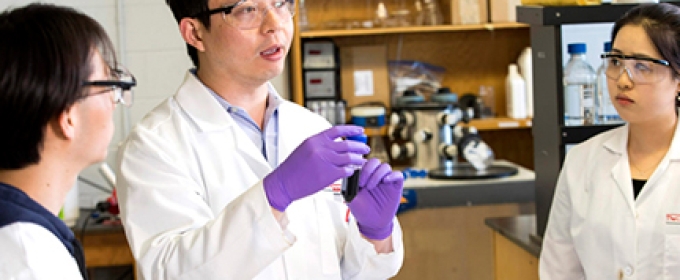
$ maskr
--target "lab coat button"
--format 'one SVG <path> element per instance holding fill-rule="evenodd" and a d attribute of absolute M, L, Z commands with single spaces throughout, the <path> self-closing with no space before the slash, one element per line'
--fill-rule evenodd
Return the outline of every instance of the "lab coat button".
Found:
<path fill-rule="evenodd" d="M 632 276 L 633 272 L 633 269 L 629 266 L 627 267 L 625 267 L 623 272 L 625 272 L 623 273 L 627 276 Z"/>

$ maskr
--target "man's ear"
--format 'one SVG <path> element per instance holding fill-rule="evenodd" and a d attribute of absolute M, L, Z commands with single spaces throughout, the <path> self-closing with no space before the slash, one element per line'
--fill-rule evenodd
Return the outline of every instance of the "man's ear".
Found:
<path fill-rule="evenodd" d="M 53 124 L 54 133 L 60 137 L 70 140 L 74 138 L 76 133 L 76 125 L 78 120 L 77 111 L 75 108 L 79 104 L 74 104 L 61 113 Z"/>
<path fill-rule="evenodd" d="M 202 25 L 197 19 L 189 18 L 184 18 L 180 21 L 179 26 L 180 32 L 182 36 L 186 43 L 192 46 L 201 52 L 205 50 L 202 39 L 204 30 L 205 30 Z"/>

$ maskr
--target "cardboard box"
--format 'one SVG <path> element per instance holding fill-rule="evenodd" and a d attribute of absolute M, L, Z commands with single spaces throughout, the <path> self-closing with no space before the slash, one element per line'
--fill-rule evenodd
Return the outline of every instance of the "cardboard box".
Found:
<path fill-rule="evenodd" d="M 447 0 L 442 2 L 442 7 L 443 11 L 450 11 L 450 22 L 455 25 L 464 24 L 475 24 L 486 23 L 488 19 L 488 9 L 487 0 Z"/>
<path fill-rule="evenodd" d="M 489 21 L 494 23 L 507 22 L 516 22 L 516 6 L 521 5 L 521 0 L 489 0 L 490 11 L 489 16 Z"/>
<path fill-rule="evenodd" d="M 387 59 L 387 49 L 386 45 L 372 45 L 368 46 L 348 46 L 340 49 L 342 96 L 347 102 L 348 108 L 362 103 L 371 102 L 381 102 L 388 106 L 390 105 L 390 92 L 389 77 Z"/>

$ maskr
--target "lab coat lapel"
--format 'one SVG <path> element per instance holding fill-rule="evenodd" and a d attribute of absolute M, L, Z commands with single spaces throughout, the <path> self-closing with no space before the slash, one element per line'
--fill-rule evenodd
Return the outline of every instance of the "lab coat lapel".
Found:
<path fill-rule="evenodd" d="M 247 161 L 249 167 L 261 178 L 270 172 L 271 168 L 264 158 L 262 154 L 247 136 L 215 98 L 195 76 L 191 73 L 187 72 L 184 83 L 175 97 L 178 103 L 202 133 L 226 133 L 224 137 L 231 137 L 234 141 L 236 149 L 241 157 Z"/>
<path fill-rule="evenodd" d="M 680 144 L 677 140 L 680 135 L 679 129 L 680 127 L 677 123 L 676 126 L 671 144 L 668 151 L 662 160 L 658 165 L 640 193 L 636 201 L 638 204 L 642 202 L 647 198 L 649 191 L 645 191 L 645 189 L 656 188 L 668 188 L 670 183 L 666 181 L 667 179 L 668 169 L 674 164 L 680 163 Z M 657 193 L 666 193 L 666 190 L 654 191 Z"/>
<path fill-rule="evenodd" d="M 278 114 L 279 118 L 278 156 L 279 161 L 278 164 L 281 164 L 304 140 L 310 135 L 307 135 L 310 129 L 301 129 L 305 124 L 300 123 L 299 120 L 304 116 L 295 116 L 296 112 L 289 106 L 295 106 L 286 101 L 285 101 L 280 105 Z"/>
<path fill-rule="evenodd" d="M 628 138 L 628 125 L 625 125 L 624 129 L 617 130 L 615 134 L 603 143 L 604 148 L 608 150 L 612 153 L 618 156 L 618 160 L 613 165 L 610 171 L 611 178 L 615 181 L 620 193 L 624 197 L 627 204 L 632 213 L 635 213 L 635 203 L 633 195 L 631 176 L 628 160 L 627 149 L 626 149 Z"/>

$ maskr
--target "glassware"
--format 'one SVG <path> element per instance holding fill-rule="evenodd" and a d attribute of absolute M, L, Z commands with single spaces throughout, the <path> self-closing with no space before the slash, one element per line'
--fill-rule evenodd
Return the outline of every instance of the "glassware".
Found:
<path fill-rule="evenodd" d="M 368 156 L 368 158 L 376 158 L 385 163 L 389 163 L 389 157 L 384 144 L 384 140 L 381 134 L 376 134 L 370 137 L 370 142 L 369 146 L 371 147 L 371 150 Z"/>
<path fill-rule="evenodd" d="M 305 0 L 301 0 L 299 1 L 298 10 L 298 26 L 301 31 L 309 30 L 310 27 L 305 6 Z"/>
<path fill-rule="evenodd" d="M 600 124 L 610 124 L 621 123 L 623 122 L 611 101 L 607 86 L 607 77 L 605 73 L 605 66 L 606 60 L 603 60 L 603 64 L 597 69 L 597 81 L 595 95 L 597 122 Z M 604 47 L 604 52 L 606 53 L 611 51 L 611 42 L 605 42 Z"/>
<path fill-rule="evenodd" d="M 594 124 L 595 115 L 594 100 L 594 95 L 596 80 L 596 74 L 592 67 L 585 61 L 586 45 L 583 43 L 568 44 L 568 52 L 571 56 L 567 64 L 564 69 L 564 76 L 563 80 L 564 88 L 564 124 L 568 126 L 590 125 Z"/>
<path fill-rule="evenodd" d="M 436 0 L 422 0 L 423 8 L 423 25 L 442 25 L 442 14 L 440 9 Z"/>

